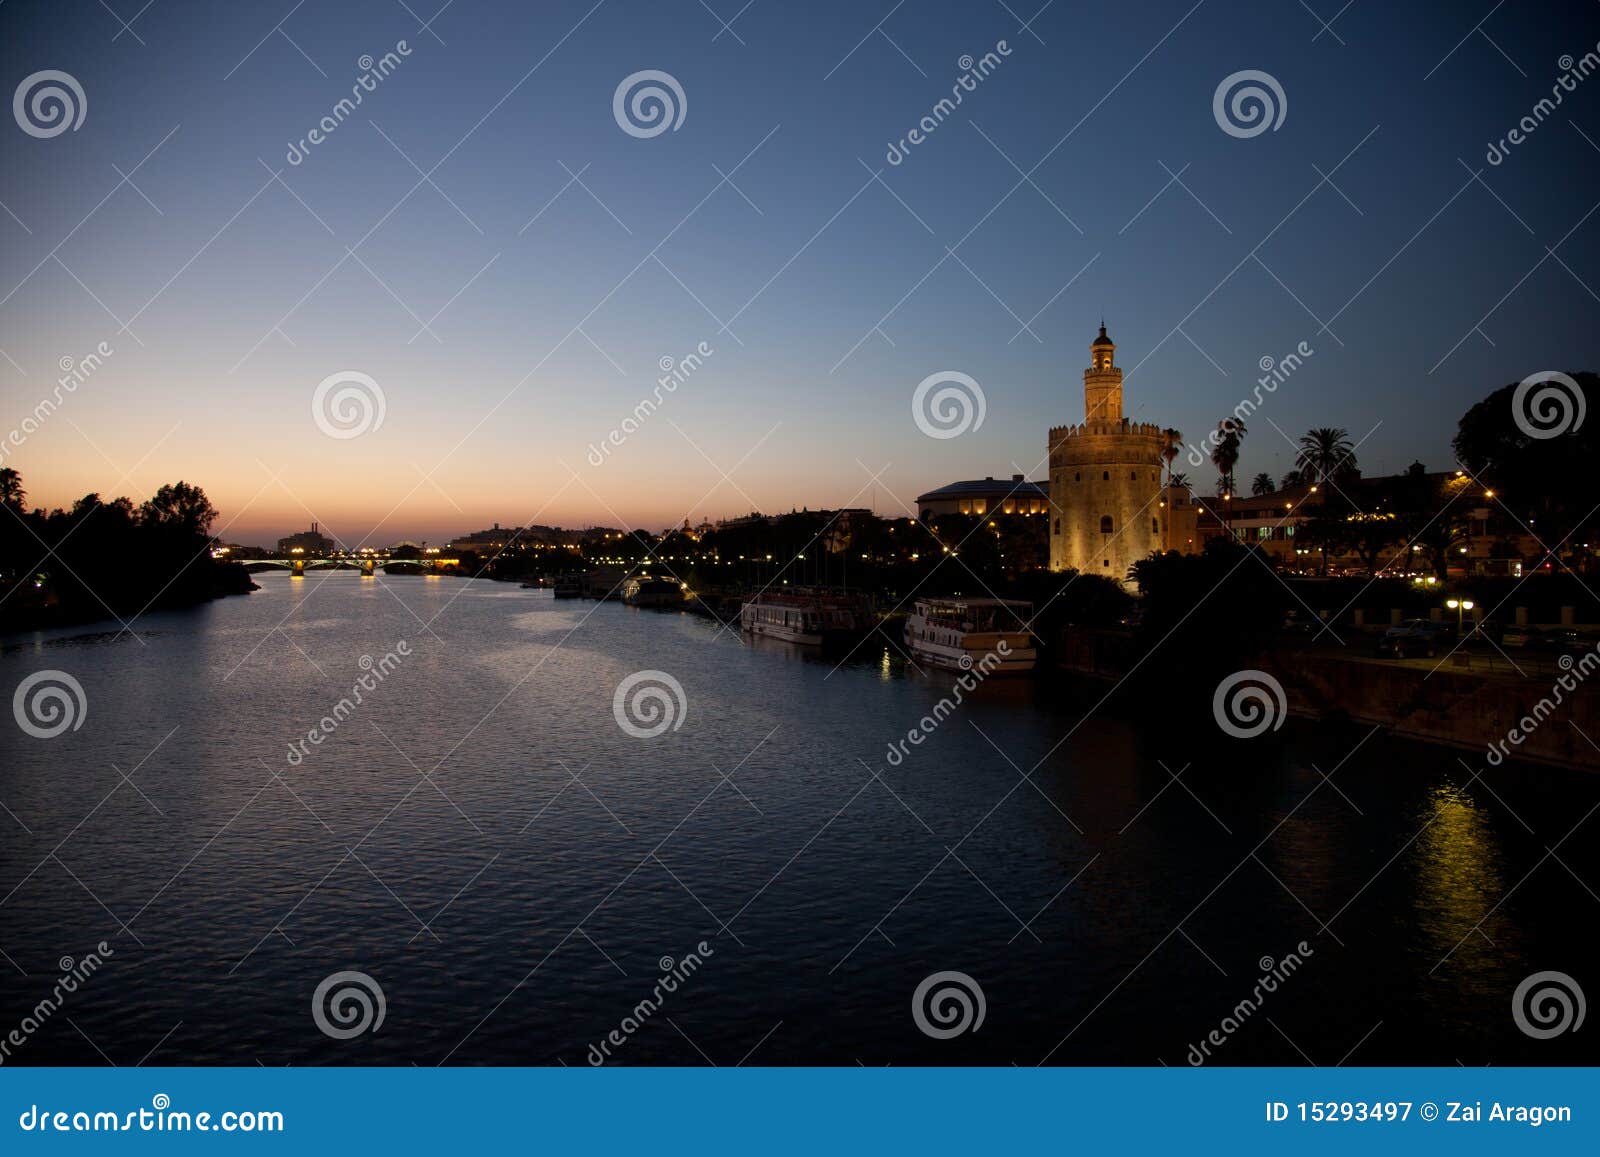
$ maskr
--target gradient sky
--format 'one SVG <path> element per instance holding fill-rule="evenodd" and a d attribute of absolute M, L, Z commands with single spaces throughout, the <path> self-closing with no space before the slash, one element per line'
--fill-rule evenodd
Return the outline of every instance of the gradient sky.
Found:
<path fill-rule="evenodd" d="M 1491 389 L 1544 369 L 1598 369 L 1600 77 L 1586 81 L 1498 167 L 1484 156 L 1600 36 L 1597 4 L 1348 4 L 1328 32 L 1306 7 L 1277 0 L 1045 5 L 992 1 L 751 2 L 726 32 L 742 0 L 513 3 L 455 0 L 423 31 L 442 1 L 374 0 L 210 4 L 155 0 L 127 31 L 98 0 L 10 0 L 0 10 L 5 91 L 42 68 L 69 71 L 88 94 L 83 127 L 47 140 L 0 128 L 0 426 L 10 430 L 52 389 L 58 361 L 109 342 L 115 354 L 10 458 L 37 504 L 65 504 L 89 490 L 143 495 L 178 476 L 206 487 L 228 540 L 266 542 L 318 518 L 347 544 L 444 537 L 494 522 L 663 526 L 689 518 L 849 504 L 902 514 L 917 493 L 956 478 L 1043 473 L 1047 427 L 1082 418 L 1081 371 L 1102 310 L 1120 349 L 1129 415 L 1200 436 L 1252 389 L 1259 360 L 1308 343 L 1316 352 L 1251 423 L 1238 473 L 1289 469 L 1292 436 L 1315 424 L 1348 427 L 1368 473 L 1447 464 L 1456 418 Z M 353 440 L 330 440 L 312 423 L 311 393 L 325 376 L 348 368 L 372 375 L 387 398 L 383 427 Z M 1282 127 L 1248 140 L 1225 135 L 1212 116 L 1217 83 L 1242 68 L 1271 72 L 1288 95 Z M 941 369 L 971 374 L 988 400 L 982 429 L 933 441 L 911 421 L 912 389 Z M 642 68 L 671 72 L 688 98 L 679 130 L 636 140 L 613 120 L 614 88 Z M 599 469 L 585 454 L 651 390 L 661 357 L 680 357 L 705 340 L 716 353 Z M 412 55 L 299 166 L 284 155 L 352 87 L 362 54 L 380 55 L 405 39 Z M 1003 38 L 1012 54 L 899 166 L 884 155 L 956 82 L 963 54 L 981 56 Z M 127 19 L 138 0 L 108 0 Z M 1337 0 L 1308 0 L 1327 19 Z"/>

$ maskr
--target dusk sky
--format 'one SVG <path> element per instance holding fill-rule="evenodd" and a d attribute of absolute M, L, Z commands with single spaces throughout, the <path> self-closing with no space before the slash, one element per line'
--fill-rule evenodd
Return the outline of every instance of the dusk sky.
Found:
<path fill-rule="evenodd" d="M 1591 317 L 1600 280 L 1600 78 L 1588 78 L 1496 166 L 1484 157 L 1600 38 L 1600 5 L 1356 4 L 1297 4 L 1211 0 L 1103 5 L 978 2 L 549 2 L 390 0 L 216 5 L 156 0 L 127 29 L 96 0 L 10 0 L 0 10 L 6 92 L 43 68 L 69 72 L 87 96 L 82 126 L 45 140 L 7 122 L 0 134 L 0 427 L 11 431 L 53 390 L 60 360 L 112 347 L 101 367 L 8 456 L 36 505 L 66 505 L 89 490 L 142 496 L 179 477 L 206 488 L 228 541 L 267 542 L 317 519 L 347 545 L 447 537 L 495 522 L 660 527 L 760 510 L 849 505 L 905 514 L 916 494 L 957 478 L 1043 473 L 1048 427 L 1082 419 L 1082 369 L 1103 312 L 1126 373 L 1126 412 L 1199 438 L 1254 387 L 1260 361 L 1308 345 L 1314 352 L 1252 420 L 1237 474 L 1291 467 L 1290 436 L 1324 424 L 1348 428 L 1366 473 L 1447 467 L 1456 419 L 1491 390 L 1541 370 L 1600 369 Z M 945 369 L 971 375 L 987 398 L 983 426 L 947 441 L 927 438 L 911 419 L 912 390 Z M 386 400 L 382 427 L 343 441 L 319 431 L 310 408 L 318 382 L 345 369 L 371 375 Z M 1287 96 L 1279 128 L 1242 140 L 1218 127 L 1212 96 L 1222 78 L 1246 68 L 1271 73 Z M 681 126 L 644 140 L 618 127 L 612 97 L 623 77 L 648 68 L 672 74 L 686 94 Z M 652 391 L 662 358 L 680 359 L 704 341 L 714 353 L 601 467 L 587 454 Z M 410 54 L 298 165 L 285 156 L 399 40 Z M 885 154 L 1000 40 L 1010 54 L 896 165 Z M 1216 470 L 1177 466 L 1209 492 Z M 109 0 L 129 20 L 138 0 Z"/>

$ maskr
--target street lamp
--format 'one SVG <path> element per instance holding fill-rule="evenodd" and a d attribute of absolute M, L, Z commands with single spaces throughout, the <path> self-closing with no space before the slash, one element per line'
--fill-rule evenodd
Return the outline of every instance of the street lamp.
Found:
<path fill-rule="evenodd" d="M 1450 609 L 1456 609 L 1458 613 L 1458 637 L 1461 633 L 1463 628 L 1463 620 L 1464 612 L 1472 610 L 1474 606 L 1473 600 L 1451 598 L 1447 601 L 1446 606 Z"/>

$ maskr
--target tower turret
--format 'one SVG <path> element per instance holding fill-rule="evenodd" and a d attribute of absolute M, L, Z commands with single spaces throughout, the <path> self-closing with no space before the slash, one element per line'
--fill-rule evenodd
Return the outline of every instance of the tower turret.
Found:
<path fill-rule="evenodd" d="M 1115 344 L 1109 337 L 1102 322 L 1098 335 L 1091 344 L 1091 365 L 1084 373 L 1086 419 L 1090 421 L 1101 420 L 1121 421 L 1122 417 L 1122 370 L 1114 364 Z"/>

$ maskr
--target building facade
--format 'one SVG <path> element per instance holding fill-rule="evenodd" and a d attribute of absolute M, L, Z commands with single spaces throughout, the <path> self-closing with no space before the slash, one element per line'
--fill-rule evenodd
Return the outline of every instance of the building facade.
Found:
<path fill-rule="evenodd" d="M 1519 577 L 1544 559 L 1544 548 L 1523 526 L 1493 502 L 1493 496 L 1462 471 L 1424 472 L 1419 462 L 1410 473 L 1365 477 L 1355 473 L 1327 486 L 1303 485 L 1258 495 L 1199 498 L 1199 539 L 1230 534 L 1242 544 L 1260 548 L 1277 566 L 1300 574 L 1366 575 L 1369 571 L 1392 577 L 1432 574 L 1435 566 L 1416 526 L 1433 531 L 1428 541 L 1446 540 L 1450 576 Z M 1376 547 L 1371 559 L 1364 558 L 1348 543 L 1332 542 L 1326 548 L 1309 533 L 1331 495 L 1343 500 L 1339 508 L 1358 507 L 1363 517 L 1397 519 L 1393 538 Z M 1437 504 L 1437 515 L 1397 507 L 1397 497 L 1417 486 Z"/>
<path fill-rule="evenodd" d="M 916 501 L 919 517 L 926 521 L 940 516 L 957 514 L 979 516 L 1002 515 L 1042 516 L 1048 512 L 1049 493 L 1045 486 L 1025 479 L 1023 475 L 1013 474 L 1009 481 L 997 480 L 992 476 L 982 480 L 968 480 L 955 482 L 918 496 Z"/>
<path fill-rule="evenodd" d="M 1091 346 L 1091 366 L 1084 371 L 1085 419 L 1081 424 L 1053 428 L 1049 431 L 1050 569 L 1073 570 L 1127 581 L 1131 564 L 1167 547 L 1167 509 L 1161 476 L 1166 438 L 1160 425 L 1131 422 L 1123 416 L 1122 371 L 1115 363 L 1115 345 L 1103 326 Z"/>
<path fill-rule="evenodd" d="M 517 529 L 503 528 L 496 522 L 490 529 L 470 533 L 456 538 L 447 543 L 447 548 L 456 551 L 469 551 L 494 554 L 511 547 L 520 541 L 521 532 Z"/>
<path fill-rule="evenodd" d="M 337 545 L 334 540 L 321 533 L 318 524 L 313 522 L 309 530 L 290 535 L 278 540 L 277 550 L 280 555 L 300 555 L 310 557 L 326 557 L 334 553 Z"/>

